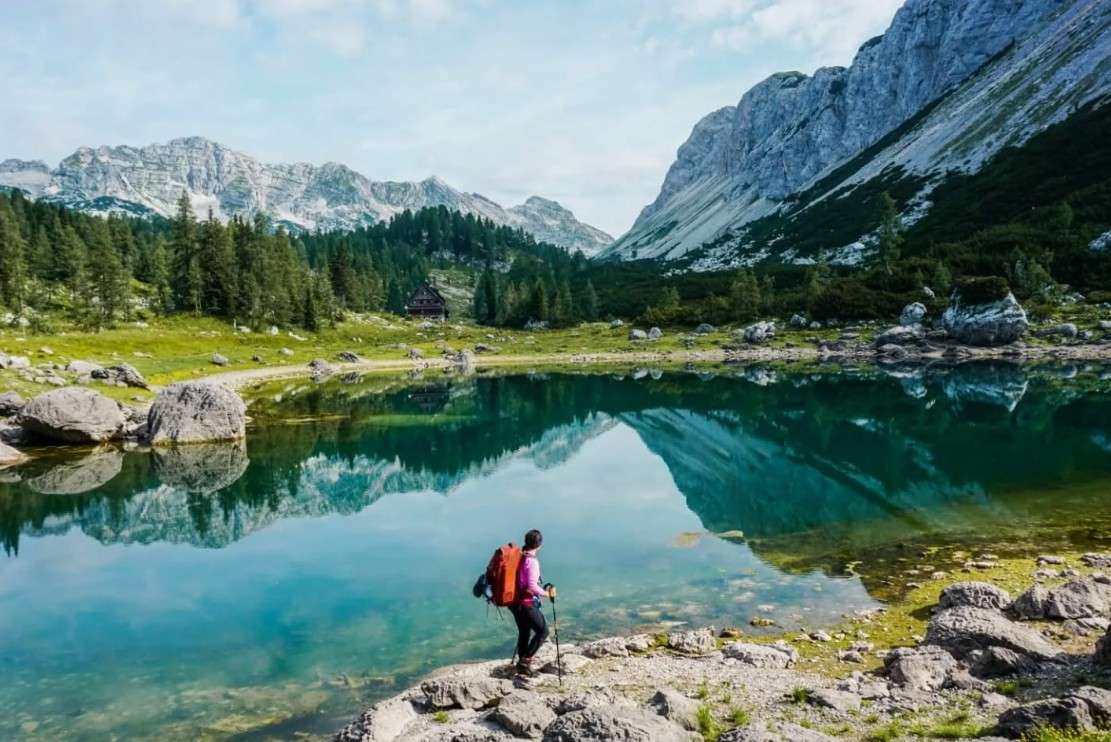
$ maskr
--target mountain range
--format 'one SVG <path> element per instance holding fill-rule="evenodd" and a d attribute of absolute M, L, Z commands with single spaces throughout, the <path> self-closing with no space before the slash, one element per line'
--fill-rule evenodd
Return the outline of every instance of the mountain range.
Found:
<path fill-rule="evenodd" d="M 797 72 L 776 73 L 746 92 L 737 105 L 720 108 L 698 122 L 668 171 L 658 197 L 642 211 L 630 231 L 601 253 L 601 258 L 659 258 L 684 261 L 695 270 L 768 262 L 807 263 L 822 255 L 833 264 L 857 264 L 871 252 L 873 224 L 860 218 L 856 239 L 800 248 L 792 236 L 819 232 L 814 206 L 832 201 L 842 214 L 854 214 L 869 195 L 899 189 L 911 195 L 900 200 L 903 222 L 909 226 L 929 211 L 932 191 L 955 173 L 975 173 L 1004 147 L 1021 146 L 1036 134 L 1087 107 L 1103 105 L 1111 92 L 1111 4 L 1104 0 L 907 0 L 886 32 L 861 46 L 850 67 L 823 67 L 810 76 Z"/>
<path fill-rule="evenodd" d="M 577 220 L 571 212 L 556 202 L 536 196 L 508 209 L 479 194 L 459 191 L 435 176 L 419 182 L 373 181 L 342 164 L 269 164 L 201 137 L 187 137 L 141 147 L 121 146 L 81 147 L 52 170 L 44 162 L 11 159 L 0 162 L 0 186 L 19 188 L 32 196 L 91 213 L 171 216 L 183 190 L 188 193 L 196 213 L 203 218 L 210 209 L 220 219 L 264 213 L 291 230 L 343 230 L 372 224 L 407 209 L 441 206 L 526 230 L 537 239 L 593 256 L 613 240 L 607 233 Z"/>

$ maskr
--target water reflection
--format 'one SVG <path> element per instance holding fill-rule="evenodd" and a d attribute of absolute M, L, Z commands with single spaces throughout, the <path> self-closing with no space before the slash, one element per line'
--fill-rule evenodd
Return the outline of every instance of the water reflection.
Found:
<path fill-rule="evenodd" d="M 251 407 L 256 422 L 248 442 L 127 452 L 105 447 L 76 457 L 43 456 L 0 483 L 0 522 L 9 554 L 18 551 L 19 534 L 40 535 L 78 527 L 104 541 L 160 539 L 221 547 L 283 518 L 357 512 L 391 493 L 429 490 L 443 493 L 522 458 L 549 469 L 561 465 L 589 440 L 620 424 L 628 427 L 663 461 L 688 505 L 709 532 L 742 530 L 750 539 L 805 533 L 820 527 L 894 517 L 919 530 L 936 524 L 948 505 L 977 503 L 988 509 L 1008 506 L 1005 493 L 1046 484 L 1106 477 L 1111 465 L 1107 443 L 1111 404 L 1099 386 L 1062 386 L 1059 368 L 1029 369 L 1010 363 L 986 362 L 862 373 L 788 374 L 756 365 L 713 376 L 640 369 L 627 375 L 564 375 L 483 377 L 420 383 L 289 385 L 269 391 Z"/>

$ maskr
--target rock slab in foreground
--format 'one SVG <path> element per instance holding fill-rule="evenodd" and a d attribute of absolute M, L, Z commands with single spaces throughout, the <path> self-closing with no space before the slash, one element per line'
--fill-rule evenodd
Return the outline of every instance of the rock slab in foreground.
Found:
<path fill-rule="evenodd" d="M 782 723 L 770 727 L 755 724 L 729 731 L 718 738 L 720 742 L 784 742 L 788 740 L 792 742 L 834 742 L 834 738 L 814 730 L 790 723 Z"/>
<path fill-rule="evenodd" d="M 626 742 L 696 742 L 702 739 L 700 735 L 685 730 L 661 716 L 643 708 L 613 707 L 595 707 L 569 713 L 559 718 L 548 727 L 543 737 L 544 742 L 611 742 L 615 740 Z"/>
<path fill-rule="evenodd" d="M 124 418 L 119 406 L 116 402 L 92 390 L 81 388 L 66 388 L 43 393 L 30 400 L 20 411 L 17 421 L 25 430 L 34 435 L 54 442 L 82 444 L 103 442 L 117 436 L 124 424 Z"/>
<path fill-rule="evenodd" d="M 170 385 L 154 400 L 148 414 L 148 433 L 150 444 L 167 444 L 243 439 L 246 433 L 246 405 L 236 392 L 220 384 L 197 382 L 186 382 Z"/>
<path fill-rule="evenodd" d="M 516 691 L 501 699 L 490 718 L 517 737 L 539 739 L 543 736 L 544 731 L 556 718 L 556 713 L 535 694 Z"/>

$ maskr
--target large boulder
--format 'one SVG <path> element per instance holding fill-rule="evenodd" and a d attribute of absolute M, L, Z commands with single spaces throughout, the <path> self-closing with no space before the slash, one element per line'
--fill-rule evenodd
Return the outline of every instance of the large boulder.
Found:
<path fill-rule="evenodd" d="M 1080 578 L 1048 590 L 1045 603 L 1045 617 L 1056 619 L 1071 619 L 1103 616 L 1108 613 L 1111 587 L 1096 582 L 1089 578 Z"/>
<path fill-rule="evenodd" d="M 962 301 L 959 294 L 955 294 L 949 306 L 943 314 L 942 321 L 946 330 L 952 338 L 967 345 L 980 346 L 995 346 L 1008 344 L 1021 338 L 1027 331 L 1029 324 L 1026 313 L 1012 293 L 1008 292 L 1005 297 L 995 301 L 980 303 L 967 303 Z"/>
<path fill-rule="evenodd" d="M 1010 738 L 1023 738 L 1039 729 L 1054 728 L 1076 732 L 1086 732 L 1111 727 L 1111 691 L 1091 686 L 1082 686 L 1063 697 L 1040 700 L 1007 710 L 998 719 L 996 732 Z"/>
<path fill-rule="evenodd" d="M 1105 667 L 1111 667 L 1111 629 L 1110 629 L 1097 641 L 1093 658 L 1093 662 L 1098 665 Z"/>
<path fill-rule="evenodd" d="M 927 313 L 927 308 L 921 302 L 915 302 L 904 307 L 900 315 L 900 325 L 905 326 L 909 326 L 920 325 Z"/>
<path fill-rule="evenodd" d="M 963 657 L 973 651 L 986 649 L 993 646 L 1003 647 L 1042 660 L 1054 660 L 1062 653 L 1033 628 L 1011 621 L 999 611 L 969 606 L 961 606 L 940 611 L 930 618 L 924 643 L 945 648 L 958 657 Z"/>
<path fill-rule="evenodd" d="M 1005 608 L 1012 602 L 1009 594 L 1004 590 L 994 585 L 982 582 L 967 581 L 954 583 L 944 588 L 939 597 L 939 607 L 943 609 L 964 606 L 1001 610 Z"/>
<path fill-rule="evenodd" d="M 660 339 L 663 335 L 662 330 L 658 327 L 653 327 L 649 329 L 647 336 L 649 340 L 655 340 Z"/>
<path fill-rule="evenodd" d="M 1002 647 L 992 646 L 980 653 L 973 664 L 970 671 L 975 676 L 981 678 L 989 678 L 1005 676 L 1028 672 L 1036 669 L 1036 663 L 1027 656 Z"/>
<path fill-rule="evenodd" d="M 628 339 L 632 341 L 642 341 L 648 339 L 648 334 L 643 330 L 634 328 L 629 330 Z"/>
<path fill-rule="evenodd" d="M 718 648 L 712 631 L 704 629 L 698 630 L 672 633 L 668 635 L 668 648 L 684 654 L 697 655 L 707 654 Z"/>
<path fill-rule="evenodd" d="M 754 344 L 761 344 L 766 342 L 775 336 L 775 323 L 771 321 L 760 321 L 748 326 L 741 331 L 742 336 L 747 343 Z"/>
<path fill-rule="evenodd" d="M 82 444 L 103 442 L 117 436 L 124 424 L 124 416 L 118 404 L 95 391 L 83 388 L 66 388 L 50 391 L 36 396 L 21 408 L 17 419 L 20 425 L 30 434 L 53 442 Z"/>
<path fill-rule="evenodd" d="M 873 341 L 873 347 L 882 348 L 887 345 L 905 346 L 909 345 L 914 346 L 919 344 L 924 340 L 925 332 L 920 325 L 907 326 L 899 325 L 888 328 L 876 336 Z"/>
<path fill-rule="evenodd" d="M 587 643 L 581 647 L 582 654 L 589 658 L 616 657 L 624 657 L 628 656 L 629 652 L 626 640 L 620 637 L 610 637 Z"/>
<path fill-rule="evenodd" d="M 520 691 L 514 691 L 500 700 L 489 718 L 517 737 L 536 739 L 541 738 L 545 729 L 557 718 L 555 712 L 535 693 Z"/>
<path fill-rule="evenodd" d="M 725 657 L 753 667 L 765 669 L 785 669 L 796 663 L 799 654 L 792 648 L 784 644 L 777 644 L 767 645 L 742 642 L 734 642 L 724 646 L 722 650 Z"/>
<path fill-rule="evenodd" d="M 66 371 L 78 376 L 92 376 L 95 371 L 103 370 L 101 366 L 95 363 L 81 360 L 72 360 L 66 367 Z"/>
<path fill-rule="evenodd" d="M 1015 599 L 1007 610 L 1012 617 L 1021 620 L 1037 620 L 1045 618 L 1049 592 L 1048 588 L 1041 585 L 1033 585 Z"/>
<path fill-rule="evenodd" d="M 624 742 L 695 742 L 702 739 L 700 735 L 688 731 L 652 711 L 634 707 L 614 706 L 610 707 L 593 707 L 567 713 L 548 726 L 543 737 L 544 742 L 613 742 L 617 740 Z"/>
<path fill-rule="evenodd" d="M 886 671 L 891 682 L 909 689 L 919 691 L 935 691 L 952 685 L 952 679 L 962 671 L 958 661 L 946 650 L 937 646 L 924 645 L 912 648 L 905 647 L 893 649 L 885 658 Z"/>
<path fill-rule="evenodd" d="M 121 363 L 110 367 L 107 370 L 117 382 L 121 382 L 130 387 L 134 387 L 146 389 L 148 385 L 141 373 L 136 368 L 129 364 L 125 363 Z"/>
<path fill-rule="evenodd" d="M 246 435 L 246 406 L 237 393 L 224 385 L 200 382 L 185 382 L 171 385 L 161 392 L 151 405 L 148 415 L 148 436 L 151 444 L 189 443 L 241 439 Z"/>

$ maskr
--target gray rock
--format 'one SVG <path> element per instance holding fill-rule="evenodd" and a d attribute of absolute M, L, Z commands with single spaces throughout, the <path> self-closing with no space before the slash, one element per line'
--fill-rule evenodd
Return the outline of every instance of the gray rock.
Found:
<path fill-rule="evenodd" d="M 123 461 L 123 454 L 115 448 L 101 448 L 77 460 L 70 460 L 58 464 L 41 474 L 27 480 L 28 485 L 33 491 L 51 495 L 76 495 L 92 491 L 103 486 L 112 480 L 122 471 Z"/>
<path fill-rule="evenodd" d="M 29 358 L 22 356 L 11 356 L 7 358 L 6 365 L 7 368 L 18 370 L 21 369 L 28 369 L 32 366 Z"/>
<path fill-rule="evenodd" d="M 900 325 L 908 327 L 921 324 L 927 313 L 927 309 L 921 302 L 915 302 L 904 307 L 900 316 Z"/>
<path fill-rule="evenodd" d="M 849 691 L 826 688 L 821 688 L 812 691 L 809 696 L 809 700 L 812 704 L 832 709 L 844 714 L 860 709 L 862 700 L 860 696 Z"/>
<path fill-rule="evenodd" d="M 1087 566 L 1102 568 L 1111 567 L 1111 554 L 1105 553 L 1086 553 L 1081 556 L 1081 562 Z"/>
<path fill-rule="evenodd" d="M 355 353 L 350 351 L 342 351 L 337 354 L 338 361 L 349 363 L 357 363 L 362 361 L 361 357 Z"/>
<path fill-rule="evenodd" d="M 582 654 L 563 652 L 560 658 L 553 659 L 547 662 L 540 667 L 540 671 L 549 674 L 558 674 L 561 672 L 565 675 L 575 674 L 591 663 L 591 660 Z"/>
<path fill-rule="evenodd" d="M 718 738 L 719 742 L 835 742 L 835 738 L 826 735 L 817 731 L 794 724 L 785 722 L 767 724 L 755 723 L 748 726 L 733 729 L 725 733 Z"/>
<path fill-rule="evenodd" d="M 86 361 L 78 360 L 72 360 L 67 365 L 65 370 L 68 372 L 78 376 L 85 375 L 91 376 L 94 371 L 101 370 L 102 367 L 98 364 Z"/>
<path fill-rule="evenodd" d="M 1029 323 L 1025 312 L 1012 294 L 1008 293 L 1005 298 L 994 302 L 970 305 L 962 303 L 956 294 L 942 317 L 943 324 L 948 333 L 956 340 L 967 345 L 980 346 L 994 346 L 1005 345 L 1021 338 L 1027 330 Z"/>
<path fill-rule="evenodd" d="M 24 399 L 17 393 L 13 391 L 0 392 L 0 417 L 16 415 L 26 403 Z"/>
<path fill-rule="evenodd" d="M 649 340 L 657 340 L 663 336 L 662 330 L 658 327 L 653 327 L 649 329 L 647 336 Z"/>
<path fill-rule="evenodd" d="M 399 738 L 407 726 L 419 717 L 410 700 L 394 698 L 376 704 L 362 714 L 359 718 L 345 726 L 335 737 L 336 742 L 391 742 Z"/>
<path fill-rule="evenodd" d="M 147 389 L 148 385 L 141 373 L 131 365 L 126 363 L 121 363 L 106 369 L 116 381 L 124 383 L 126 386 Z"/>
<path fill-rule="evenodd" d="M 888 362 L 896 362 L 904 360 L 908 357 L 909 353 L 903 346 L 892 343 L 886 343 L 877 347 L 877 353 L 881 356 L 883 361 Z"/>
<path fill-rule="evenodd" d="M 489 718 L 517 737 L 535 739 L 542 738 L 544 730 L 556 719 L 556 714 L 541 698 L 534 693 L 517 690 L 510 693 L 500 700 Z"/>
<path fill-rule="evenodd" d="M 971 606 L 981 608 L 1002 610 L 1012 603 L 1010 595 L 1004 590 L 989 583 L 970 581 L 953 583 L 944 588 L 939 597 L 938 607 L 942 609 L 963 606 Z"/>
<path fill-rule="evenodd" d="M 625 640 L 619 637 L 610 637 L 591 642 L 586 644 L 581 647 L 582 654 L 589 658 L 614 657 L 626 657 L 629 653 Z"/>
<path fill-rule="evenodd" d="M 951 678 L 962 670 L 954 656 L 941 647 L 925 645 L 913 648 L 897 648 L 888 653 L 885 659 L 886 671 L 891 682 L 914 691 L 936 691 L 951 685 Z"/>
<path fill-rule="evenodd" d="M 555 711 L 560 715 L 589 708 L 601 707 L 624 706 L 632 707 L 636 705 L 624 696 L 618 695 L 608 688 L 601 687 L 569 695 L 558 701 Z"/>
<path fill-rule="evenodd" d="M 513 685 L 509 681 L 487 678 L 447 677 L 425 681 L 419 686 L 425 697 L 426 705 L 434 709 L 461 708 L 475 710 L 495 705 L 504 697 L 513 691 Z"/>
<path fill-rule="evenodd" d="M 789 326 L 799 329 L 807 328 L 808 324 L 808 321 L 804 315 L 794 313 L 789 320 Z"/>
<path fill-rule="evenodd" d="M 148 415 L 148 434 L 150 443 L 157 444 L 191 443 L 240 439 L 246 436 L 246 406 L 237 393 L 224 385 L 202 382 L 185 382 L 171 385 L 161 392 L 152 403 Z"/>
<path fill-rule="evenodd" d="M 688 731 L 657 714 L 645 709 L 617 706 L 613 707 L 592 707 L 568 713 L 560 717 L 548 727 L 543 736 L 544 742 L 613 742 L 619 740 L 623 742 L 695 742 L 702 737 Z"/>
<path fill-rule="evenodd" d="M 1072 619 L 1107 615 L 1108 611 L 1109 588 L 1089 579 L 1076 579 L 1048 591 L 1045 603 L 1045 614 L 1047 618 L 1062 619 Z"/>
<path fill-rule="evenodd" d="M 888 344 L 903 346 L 920 344 L 924 338 L 925 332 L 921 325 L 905 326 L 900 325 L 888 328 L 876 336 L 873 341 L 873 347 L 880 348 Z"/>
<path fill-rule="evenodd" d="M 771 321 L 760 321 L 746 327 L 739 332 L 746 342 L 750 344 L 762 344 L 775 337 L 775 323 Z"/>
<path fill-rule="evenodd" d="M 123 415 L 117 403 L 92 390 L 84 388 L 67 388 L 46 392 L 33 398 L 21 409 L 17 418 L 18 422 L 28 433 L 54 442 L 65 443 L 99 443 L 117 436 L 124 424 Z"/>
<path fill-rule="evenodd" d="M 628 339 L 632 341 L 640 341 L 647 340 L 648 336 L 646 332 L 639 329 L 633 328 L 629 330 Z"/>
<path fill-rule="evenodd" d="M 768 669 L 785 669 L 796 663 L 799 654 L 792 648 L 785 644 L 766 645 L 741 642 L 734 642 L 724 646 L 722 650 L 725 657 L 736 660 L 744 664 L 754 667 Z"/>
<path fill-rule="evenodd" d="M 311 376 L 318 381 L 332 374 L 333 370 L 328 361 L 322 358 L 316 358 L 308 364 Z"/>
<path fill-rule="evenodd" d="M 624 638 L 625 647 L 631 652 L 646 652 L 654 646 L 655 642 L 655 638 L 647 634 L 636 634 Z"/>
<path fill-rule="evenodd" d="M 1075 324 L 1065 322 L 1043 330 L 1040 334 L 1044 336 L 1054 336 L 1066 339 L 1072 339 L 1076 337 L 1078 333 L 1078 329 Z"/>
<path fill-rule="evenodd" d="M 475 365 L 475 356 L 473 352 L 467 349 L 459 350 L 453 357 L 452 361 L 460 372 L 465 373 L 469 373 L 473 372 Z"/>
<path fill-rule="evenodd" d="M 229 359 L 225 356 L 219 353 L 213 353 L 210 359 L 211 363 L 218 366 L 225 366 L 230 363 Z"/>
<path fill-rule="evenodd" d="M 1019 620 L 1039 620 L 1046 617 L 1046 607 L 1049 593 L 1048 589 L 1040 585 L 1033 585 L 1014 600 L 1007 610 L 1010 615 Z"/>
<path fill-rule="evenodd" d="M 704 629 L 695 631 L 675 632 L 668 635 L 668 648 L 684 654 L 699 655 L 708 654 L 717 648 L 716 641 L 711 630 Z"/>
<path fill-rule="evenodd" d="M 279 350 L 279 354 L 286 357 L 294 356 L 294 351 L 287 347 L 283 347 Z"/>
<path fill-rule="evenodd" d="M 1090 713 L 1097 728 L 1102 729 L 1111 728 L 1111 690 L 1092 686 L 1083 686 L 1071 692 L 1068 696 L 1083 700 L 1087 705 Z"/>
<path fill-rule="evenodd" d="M 694 332 L 697 334 L 708 334 L 716 332 L 717 328 L 715 326 L 708 323 L 701 323 L 695 328 Z"/>
<path fill-rule="evenodd" d="M 1033 671 L 1038 665 L 1027 656 L 1002 647 L 992 646 L 980 653 L 970 669 L 971 674 L 980 678 L 989 678 L 1006 676 Z"/>
<path fill-rule="evenodd" d="M 1007 710 L 998 717 L 995 732 L 1010 738 L 1021 738 L 1032 732 L 1045 727 L 1067 728 L 1079 731 L 1093 730 L 1094 726 L 1087 705 L 1083 700 L 1075 698 L 1059 698 L 1042 700 Z"/>
<path fill-rule="evenodd" d="M 968 606 L 961 606 L 940 611 L 930 618 L 924 643 L 943 647 L 959 658 L 974 650 L 997 646 L 1006 648 L 1043 660 L 1054 660 L 1062 653 L 1038 632 L 1024 625 L 1012 622 L 1000 612 Z"/>
<path fill-rule="evenodd" d="M 419 360 L 424 358 L 424 353 L 418 348 L 412 347 L 408 349 L 407 355 L 410 359 L 415 360 Z"/>
<path fill-rule="evenodd" d="M 694 731 L 698 729 L 698 713 L 699 703 L 692 699 L 671 688 L 664 688 L 656 691 L 648 702 L 658 713 L 673 722 L 689 730 Z"/>

